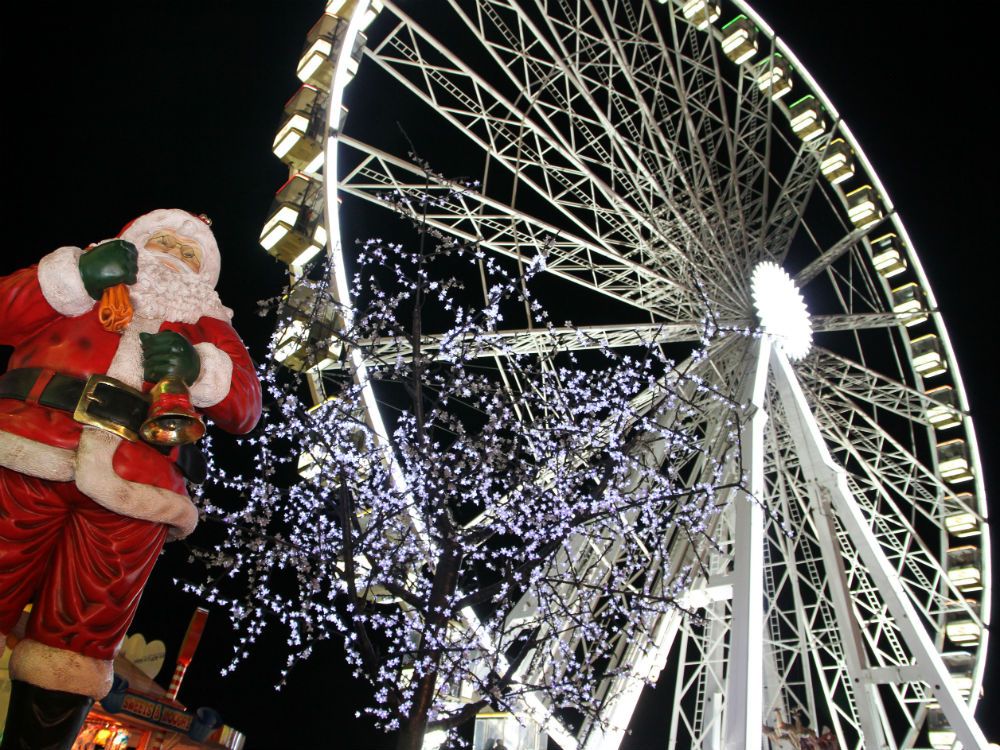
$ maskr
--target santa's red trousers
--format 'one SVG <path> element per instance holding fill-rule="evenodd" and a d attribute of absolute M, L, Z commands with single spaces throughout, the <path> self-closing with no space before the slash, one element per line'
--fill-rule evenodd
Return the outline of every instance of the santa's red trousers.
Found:
<path fill-rule="evenodd" d="M 0 467 L 0 633 L 10 633 L 26 604 L 33 603 L 25 636 L 46 645 L 103 660 L 111 659 L 132 620 L 144 586 L 165 541 L 168 526 L 127 517 L 101 507 L 80 492 L 73 482 L 56 482 L 37 479 Z"/>

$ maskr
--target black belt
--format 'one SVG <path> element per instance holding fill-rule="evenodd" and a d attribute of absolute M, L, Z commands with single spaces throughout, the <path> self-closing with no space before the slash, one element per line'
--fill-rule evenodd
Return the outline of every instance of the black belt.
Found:
<path fill-rule="evenodd" d="M 70 412 L 76 421 L 109 431 L 133 442 L 140 441 L 140 429 L 147 416 L 150 402 L 147 395 L 115 379 L 97 375 L 85 380 L 39 368 L 20 368 L 0 374 L 0 397 L 26 401 L 37 388 L 40 378 L 47 378 L 40 392 L 35 394 L 39 405 Z M 177 466 L 191 482 L 202 483 L 206 476 L 206 461 L 199 448 L 186 444 L 178 453 Z M 165 454 L 170 450 L 152 446 Z"/>
<path fill-rule="evenodd" d="M 32 391 L 36 389 L 40 378 L 49 378 L 36 398 L 39 405 L 71 412 L 76 421 L 105 429 L 133 442 L 139 441 L 140 428 L 148 413 L 149 400 L 143 393 L 113 379 L 103 376 L 94 376 L 86 380 L 38 368 L 25 368 L 9 371 L 0 377 L 0 397 L 27 400 Z"/>

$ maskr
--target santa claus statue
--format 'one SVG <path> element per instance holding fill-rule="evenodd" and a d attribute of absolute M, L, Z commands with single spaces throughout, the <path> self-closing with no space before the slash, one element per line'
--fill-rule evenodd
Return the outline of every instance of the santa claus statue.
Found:
<path fill-rule="evenodd" d="M 149 417 L 151 387 L 165 380 L 186 384 L 191 406 L 226 431 L 239 434 L 253 429 L 262 411 L 260 385 L 251 360 L 214 288 L 220 273 L 220 254 L 208 221 L 181 210 L 163 208 L 137 218 L 115 238 L 86 250 L 63 246 L 41 259 L 38 265 L 0 279 L 0 344 L 14 347 L 7 370 L 0 378 L 0 649 L 13 642 L 10 664 L 13 686 L 2 748 L 69 748 L 93 702 L 110 692 L 113 658 L 134 615 L 143 588 L 165 541 L 189 535 L 199 516 L 188 495 L 186 476 L 198 471 L 181 448 L 152 444 L 143 438 L 143 424 Z M 111 291 L 132 308 L 125 314 L 106 309 Z M 23 633 L 14 634 L 25 606 L 33 605 Z"/>

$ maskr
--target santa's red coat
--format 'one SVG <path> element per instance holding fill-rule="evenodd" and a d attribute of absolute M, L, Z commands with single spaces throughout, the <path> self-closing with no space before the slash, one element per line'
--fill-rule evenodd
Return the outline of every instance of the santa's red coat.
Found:
<path fill-rule="evenodd" d="M 104 430 L 76 422 L 69 412 L 39 405 L 30 400 L 0 399 L 0 525 L 5 546 L 0 551 L 0 636 L 10 630 L 27 601 L 35 600 L 25 639 L 19 642 L 10 658 L 13 676 L 43 687 L 102 698 L 110 685 L 112 656 L 131 619 L 142 588 L 168 532 L 176 538 L 192 531 L 198 517 L 173 453 L 167 455 L 141 442 L 130 442 Z M 87 295 L 78 272 L 79 248 L 62 248 L 46 256 L 40 264 L 0 279 L 0 344 L 14 347 L 7 369 L 38 368 L 84 379 L 94 374 L 109 375 L 134 388 L 149 389 L 153 384 L 143 383 L 141 334 L 173 329 L 194 345 L 201 362 L 201 373 L 190 389 L 192 404 L 227 432 L 244 433 L 253 428 L 261 413 L 261 389 L 253 364 L 235 329 L 221 317 L 202 317 L 192 324 L 150 320 L 137 316 L 121 335 L 100 326 L 96 302 Z"/>
<path fill-rule="evenodd" d="M 0 305 L 4 311 L 0 324 L 0 343 L 15 347 L 7 368 L 48 368 L 56 372 L 84 379 L 94 374 L 106 374 L 123 341 L 122 335 L 104 330 L 99 321 L 96 304 L 90 311 L 75 317 L 64 316 L 51 306 L 41 290 L 37 265 L 0 279 Z M 238 434 L 248 432 L 259 419 L 261 407 L 260 385 L 251 360 L 239 336 L 227 321 L 203 316 L 196 324 L 161 322 L 157 329 L 177 331 L 194 345 L 207 344 L 227 356 L 232 364 L 228 390 L 218 402 L 200 409 L 222 430 Z M 83 428 L 68 412 L 10 399 L 0 399 L 0 432 L 35 443 L 36 452 L 30 462 L 38 463 L 38 452 L 51 448 L 74 452 L 78 449 Z M 157 488 L 178 496 L 177 502 L 189 503 L 183 477 L 175 464 L 176 451 L 167 456 L 144 443 L 121 440 L 113 455 L 113 471 L 120 479 Z M 4 441 L 0 438 L 0 465 L 37 476 L 44 473 L 10 455 L 5 456 Z M 146 518 L 171 523 L 173 518 Z M 179 535 L 188 532 L 187 528 L 177 528 Z M 147 390 L 153 385 L 145 382 L 142 387 Z"/>

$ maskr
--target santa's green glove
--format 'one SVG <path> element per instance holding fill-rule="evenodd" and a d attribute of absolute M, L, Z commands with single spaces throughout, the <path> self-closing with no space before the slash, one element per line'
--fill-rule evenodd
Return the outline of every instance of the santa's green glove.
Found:
<path fill-rule="evenodd" d="M 123 283 L 129 285 L 135 284 L 137 276 L 137 250 L 133 244 L 125 240 L 115 239 L 100 244 L 81 255 L 79 259 L 79 270 L 87 293 L 96 300 L 101 298 L 104 289 Z"/>
<path fill-rule="evenodd" d="M 144 379 L 149 382 L 157 382 L 168 376 L 178 376 L 189 386 L 197 380 L 201 369 L 200 357 L 192 344 L 181 334 L 171 331 L 164 331 L 156 334 L 140 333 L 140 339 L 143 351 L 144 363 Z"/>

